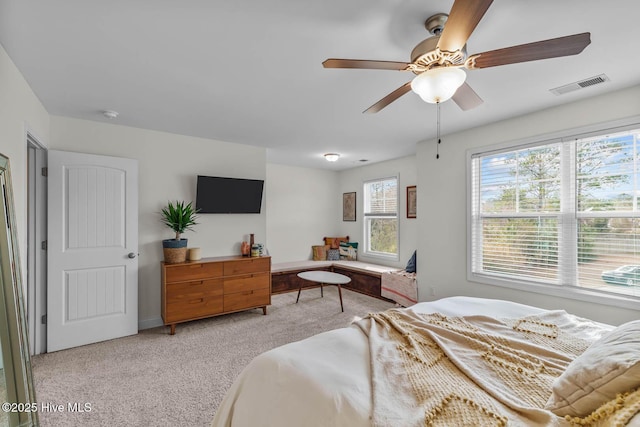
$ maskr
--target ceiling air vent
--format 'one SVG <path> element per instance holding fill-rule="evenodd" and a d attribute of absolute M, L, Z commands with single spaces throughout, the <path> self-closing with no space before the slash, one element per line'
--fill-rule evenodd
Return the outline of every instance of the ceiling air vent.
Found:
<path fill-rule="evenodd" d="M 592 77 L 576 82 L 572 83 L 549 90 L 556 95 L 560 95 L 582 89 L 588 87 L 606 82 L 610 80 L 605 74 L 603 74 L 596 76 Z"/>

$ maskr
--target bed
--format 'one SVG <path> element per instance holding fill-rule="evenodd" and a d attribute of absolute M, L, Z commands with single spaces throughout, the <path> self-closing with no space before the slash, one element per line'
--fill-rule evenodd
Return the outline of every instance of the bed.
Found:
<path fill-rule="evenodd" d="M 640 394 L 636 390 L 640 385 L 640 321 L 615 327 L 580 318 L 559 310 L 550 311 L 506 301 L 463 297 L 453 297 L 369 315 L 348 327 L 327 332 L 271 350 L 255 358 L 239 375 L 221 403 L 212 422 L 212 427 L 277 426 L 320 426 L 507 425 L 558 425 L 640 425 Z"/>

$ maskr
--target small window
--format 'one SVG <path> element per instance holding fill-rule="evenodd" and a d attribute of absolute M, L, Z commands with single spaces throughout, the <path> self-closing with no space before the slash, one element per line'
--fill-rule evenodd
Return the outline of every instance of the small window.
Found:
<path fill-rule="evenodd" d="M 369 256 L 374 256 L 398 259 L 398 238 L 399 234 L 398 207 L 398 177 L 391 177 L 364 182 L 364 234 L 365 238 L 364 253 Z"/>

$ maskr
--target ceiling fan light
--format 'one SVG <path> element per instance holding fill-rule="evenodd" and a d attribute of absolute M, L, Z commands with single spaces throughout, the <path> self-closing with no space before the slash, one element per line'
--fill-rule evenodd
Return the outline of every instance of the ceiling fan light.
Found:
<path fill-rule="evenodd" d="M 466 78 L 466 74 L 462 69 L 454 67 L 437 67 L 424 72 L 416 76 L 411 83 L 411 89 L 421 97 L 425 102 L 432 103 L 438 103 L 446 101 L 452 97 L 460 86 L 463 84 Z"/>

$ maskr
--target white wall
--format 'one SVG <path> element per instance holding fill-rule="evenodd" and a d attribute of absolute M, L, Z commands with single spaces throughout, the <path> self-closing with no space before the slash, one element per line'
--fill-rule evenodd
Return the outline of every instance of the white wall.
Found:
<path fill-rule="evenodd" d="M 377 259 L 364 256 L 361 249 L 358 253 L 358 259 L 364 261 L 404 268 L 417 246 L 418 240 L 418 220 L 422 213 L 418 210 L 417 219 L 406 219 L 406 186 L 417 185 L 417 168 L 415 155 L 355 168 L 340 172 L 338 190 L 335 195 L 340 207 L 335 219 L 339 225 L 337 236 L 349 235 L 351 241 L 364 244 L 364 225 L 362 220 L 363 204 L 363 185 L 365 181 L 379 178 L 383 178 L 398 175 L 399 179 L 400 210 L 399 214 L 400 222 L 400 234 L 399 238 L 400 248 L 399 260 L 396 262 Z M 356 192 L 356 212 L 357 222 L 342 222 L 342 193 Z"/>
<path fill-rule="evenodd" d="M 638 318 L 640 313 L 636 311 L 525 292 L 519 292 L 505 288 L 469 282 L 466 276 L 466 236 L 467 188 L 466 151 L 471 148 L 524 139 L 539 135 L 631 117 L 640 114 L 640 86 L 630 89 L 560 106 L 555 108 L 450 135 L 444 135 L 440 149 L 440 160 L 434 159 L 435 141 L 425 141 L 418 144 L 417 161 L 420 166 L 418 172 L 418 213 L 419 222 L 418 278 L 421 300 L 432 299 L 455 295 L 463 295 L 505 299 L 548 308 L 561 308 L 579 315 L 601 321 L 616 324 Z M 431 287 L 436 296 L 429 296 Z"/>
<path fill-rule="evenodd" d="M 433 141 L 419 143 L 417 156 L 369 165 L 337 173 L 266 164 L 264 150 L 254 147 L 59 117 L 50 117 L 4 50 L 0 46 L 0 152 L 10 157 L 20 249 L 24 261 L 26 251 L 26 128 L 51 148 L 139 159 L 140 170 L 140 325 L 145 328 L 159 323 L 161 239 L 171 237 L 171 232 L 158 222 L 157 212 L 168 199 L 195 200 L 195 174 L 203 174 L 264 179 L 268 174 L 262 215 L 203 215 L 195 232 L 186 234 L 192 246 L 202 246 L 204 256 L 226 255 L 239 252 L 239 242 L 253 232 L 258 242 L 265 242 L 277 262 L 294 260 L 290 254 L 301 250 L 310 255 L 309 248 L 327 234 L 350 235 L 352 240 L 362 242 L 362 220 L 342 223 L 342 193 L 357 191 L 357 212 L 362 213 L 362 181 L 400 173 L 401 217 L 401 254 L 396 266 L 403 267 L 414 249 L 418 246 L 418 270 L 421 300 L 454 295 L 468 295 L 508 299 L 550 308 L 563 308 L 580 315 L 615 324 L 638 318 L 637 311 L 581 302 L 468 282 L 466 278 L 466 150 L 472 147 L 485 146 L 632 116 L 640 114 L 640 87 L 598 97 L 459 133 L 444 136 L 440 160 L 435 160 Z M 406 219 L 405 188 L 418 184 L 418 219 Z M 307 217 L 302 221 L 297 213 L 298 209 L 306 209 Z M 428 296 L 428 288 L 433 288 L 436 296 Z"/>
<path fill-rule="evenodd" d="M 266 151 L 262 148 L 115 125 L 55 116 L 51 116 L 50 149 L 72 151 L 137 159 L 139 164 L 139 327 L 144 328 L 160 325 L 161 284 L 160 263 L 163 258 L 161 240 L 174 237 L 174 233 L 160 222 L 159 212 L 169 200 L 195 201 L 197 174 L 205 175 L 257 179 L 266 179 Z M 260 214 L 200 214 L 193 232 L 187 232 L 182 236 L 189 239 L 188 247 L 201 247 L 203 257 L 222 256 L 240 253 L 240 242 L 248 237 L 248 233 L 254 233 L 256 242 L 266 242 L 266 220 L 265 197 Z"/>
<path fill-rule="evenodd" d="M 336 196 L 339 192 L 338 173 L 334 171 L 304 168 L 274 164 L 267 164 L 266 178 L 267 246 L 273 263 L 304 260 L 312 258 L 311 246 L 323 244 L 322 238 L 339 232 L 337 220 L 339 209 L 341 213 L 341 200 Z"/>
<path fill-rule="evenodd" d="M 49 115 L 4 50 L 0 45 L 0 152 L 9 158 L 12 177 L 13 192 L 16 215 L 18 237 L 22 263 L 23 278 L 25 278 L 27 238 L 26 226 L 27 222 L 27 154 L 26 133 L 27 129 L 37 137 L 43 143 L 48 142 L 49 132 Z"/>

